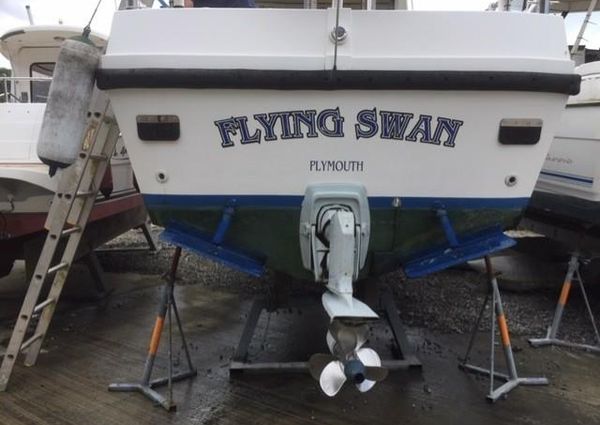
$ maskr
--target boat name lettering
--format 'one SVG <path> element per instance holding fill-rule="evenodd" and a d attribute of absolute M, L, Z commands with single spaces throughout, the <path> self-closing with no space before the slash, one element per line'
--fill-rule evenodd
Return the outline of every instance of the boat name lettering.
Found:
<path fill-rule="evenodd" d="M 309 171 L 313 172 L 364 172 L 364 161 L 348 160 L 309 160 Z"/>
<path fill-rule="evenodd" d="M 218 130 L 222 148 L 234 147 L 236 143 L 251 144 L 281 140 L 325 137 L 344 138 L 346 118 L 340 113 L 340 107 L 318 111 L 313 109 L 275 112 L 254 114 L 251 118 L 247 116 L 236 116 L 214 121 L 214 124 Z M 381 110 L 374 108 L 359 111 L 352 127 L 356 140 L 378 137 L 383 140 L 394 140 L 425 143 L 453 148 L 460 129 L 464 122 L 453 118 L 439 117 L 423 114 L 417 116 L 413 113 Z"/>

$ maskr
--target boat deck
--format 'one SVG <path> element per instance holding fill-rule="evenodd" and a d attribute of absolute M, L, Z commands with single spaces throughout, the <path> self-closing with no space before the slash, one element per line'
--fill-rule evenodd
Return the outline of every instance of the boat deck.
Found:
<path fill-rule="evenodd" d="M 163 424 L 398 424 L 436 424 L 444 423 L 479 424 L 527 424 L 600 423 L 599 377 L 598 358 L 586 353 L 557 349 L 532 350 L 522 338 L 515 341 L 517 362 L 521 373 L 543 373 L 551 379 L 550 387 L 516 389 L 508 398 L 492 406 L 485 399 L 487 380 L 466 375 L 457 369 L 457 358 L 463 351 L 467 338 L 464 334 L 443 334 L 417 328 L 410 328 L 409 336 L 418 348 L 418 354 L 424 364 L 422 371 L 394 372 L 369 393 L 360 394 L 347 385 L 336 399 L 323 396 L 309 374 L 245 375 L 230 382 L 227 365 L 238 341 L 250 303 L 250 297 L 232 292 L 187 285 L 178 286 L 176 293 L 194 361 L 200 373 L 194 380 L 175 384 L 175 400 L 179 403 L 177 412 L 169 414 L 135 393 L 111 393 L 106 390 L 109 383 L 136 380 L 141 376 L 149 336 L 159 296 L 159 277 L 128 273 L 110 274 L 107 279 L 115 290 L 105 302 L 90 302 L 67 293 L 52 327 L 50 336 L 35 368 L 16 367 L 8 393 L 0 393 L 0 424 Z M 266 319 L 261 320 L 252 348 L 255 357 L 300 360 L 309 353 L 322 349 L 324 328 L 320 305 L 316 304 L 301 310 L 288 310 L 272 315 L 265 338 Z M 16 281 L 23 276 L 18 272 L 10 275 L 11 282 L 0 281 L 0 346 L 8 336 L 9 319 L 14 317 L 20 286 Z M 483 358 L 489 345 L 488 339 L 482 334 L 474 354 Z M 383 328 L 375 331 L 375 345 L 385 346 L 390 337 Z M 155 377 L 165 372 L 166 351 L 160 350 Z M 185 366 L 182 352 L 177 348 L 175 356 L 181 367 Z"/>

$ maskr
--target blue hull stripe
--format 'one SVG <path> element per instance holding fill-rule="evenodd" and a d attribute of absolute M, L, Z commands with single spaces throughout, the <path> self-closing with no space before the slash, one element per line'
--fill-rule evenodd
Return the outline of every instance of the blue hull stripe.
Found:
<path fill-rule="evenodd" d="M 565 173 L 553 172 L 542 170 L 540 173 L 541 175 L 551 177 L 569 180 L 581 183 L 588 185 L 593 185 L 594 179 L 591 177 L 582 176 Z"/>
<path fill-rule="evenodd" d="M 303 196 L 289 195 L 175 195 L 143 194 L 145 202 L 149 208 L 158 208 L 171 207 L 178 208 L 187 207 L 191 208 L 212 207 L 220 207 L 230 203 L 237 206 L 250 207 L 278 207 L 297 208 L 301 207 Z M 400 197 L 400 208 L 417 209 L 440 207 L 451 209 L 517 209 L 524 208 L 527 204 L 530 198 L 464 198 Z M 392 208 L 396 197 L 369 197 L 369 204 L 371 208 Z"/>

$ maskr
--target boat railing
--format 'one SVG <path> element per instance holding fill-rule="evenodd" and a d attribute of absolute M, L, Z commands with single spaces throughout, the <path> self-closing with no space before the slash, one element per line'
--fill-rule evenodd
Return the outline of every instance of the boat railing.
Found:
<path fill-rule="evenodd" d="M 551 9 L 550 4 L 554 2 L 550 0 L 495 0 L 490 2 L 486 10 L 491 11 L 499 11 L 504 12 L 515 11 L 519 11 L 531 13 L 543 13 L 545 14 L 550 13 Z M 559 3 L 556 0 L 555 3 Z"/>
<path fill-rule="evenodd" d="M 19 77 L 5 76 L 0 78 L 0 103 L 31 103 L 31 99 L 29 95 L 20 98 L 15 93 L 16 83 L 23 82 L 49 82 L 53 79 L 50 77 Z M 36 99 L 46 101 L 47 96 L 36 95 Z"/>
<path fill-rule="evenodd" d="M 131 9 L 148 8 L 152 8 L 154 0 L 121 0 L 118 9 L 121 10 Z M 162 8 L 163 7 L 169 7 L 168 2 L 158 0 Z M 180 3 L 183 7 L 183 0 L 178 2 L 172 2 L 175 3 Z"/>

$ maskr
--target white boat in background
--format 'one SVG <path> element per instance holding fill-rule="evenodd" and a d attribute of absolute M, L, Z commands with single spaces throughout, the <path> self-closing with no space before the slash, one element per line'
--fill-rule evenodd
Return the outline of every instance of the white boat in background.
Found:
<path fill-rule="evenodd" d="M 0 79 L 3 97 L 0 111 L 0 277 L 10 272 L 14 260 L 26 257 L 28 269 L 34 267 L 40 245 L 43 240 L 45 220 L 60 174 L 53 177 L 48 176 L 48 167 L 38 159 L 36 149 L 52 75 L 61 44 L 64 40 L 81 34 L 82 29 L 74 27 L 33 25 L 12 30 L 0 36 L 0 52 L 11 62 L 12 76 Z M 141 197 L 135 186 L 133 173 L 127 152 L 120 141 L 101 189 L 102 197 L 98 199 L 91 216 L 92 224 L 86 231 L 86 245 L 92 249 L 121 233 L 144 222 L 146 212 Z M 92 32 L 91 39 L 97 46 L 104 47 L 107 39 Z"/>
<path fill-rule="evenodd" d="M 575 71 L 582 75 L 581 92 L 570 98 L 553 142 L 542 169 L 527 213 L 528 217 L 536 217 L 541 220 L 555 222 L 572 228 L 600 234 L 600 127 L 598 123 L 600 119 L 600 62 L 594 62 L 578 66 Z"/>
<path fill-rule="evenodd" d="M 574 70 L 582 76 L 580 93 L 570 97 L 538 179 L 535 189 L 521 225 L 568 245 L 572 249 L 582 249 L 596 252 L 600 250 L 600 129 L 598 123 L 600 116 L 600 62 L 590 62 L 579 66 Z M 600 4 L 596 1 L 561 1 L 552 6 L 555 10 L 564 12 L 578 12 L 587 11 L 577 38 L 571 50 L 572 55 L 579 54 L 579 46 L 592 12 L 600 9 Z"/>

